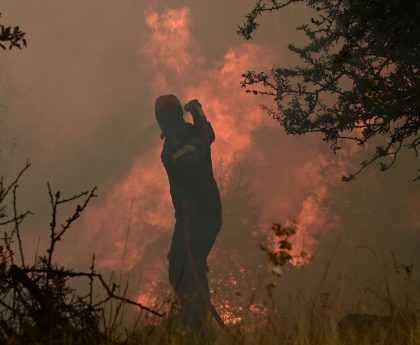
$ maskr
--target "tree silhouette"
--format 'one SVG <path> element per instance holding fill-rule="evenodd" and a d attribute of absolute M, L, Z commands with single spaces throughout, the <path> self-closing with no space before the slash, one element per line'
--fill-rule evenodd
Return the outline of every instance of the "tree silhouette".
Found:
<path fill-rule="evenodd" d="M 377 161 L 382 171 L 389 169 L 395 162 L 401 148 L 412 149 L 417 159 L 420 142 L 420 2 L 416 0 L 332 0 L 259 0 L 252 11 L 246 17 L 246 22 L 238 30 L 237 34 L 248 40 L 259 26 L 256 19 L 266 12 L 276 11 L 295 3 L 303 3 L 314 10 L 316 14 L 309 22 L 296 27 L 308 37 L 308 43 L 301 48 L 289 43 L 289 49 L 300 57 L 303 64 L 290 68 L 274 68 L 267 72 L 246 71 L 243 75 L 242 86 L 248 92 L 273 96 L 277 109 L 262 104 L 263 109 L 283 126 L 288 134 L 304 134 L 312 132 L 320 132 L 336 153 L 343 140 L 352 140 L 362 147 L 369 142 L 378 145 L 368 160 L 362 161 L 358 170 L 342 177 L 344 181 L 353 180 L 364 168 Z M 419 175 L 414 180 L 420 180 Z"/>

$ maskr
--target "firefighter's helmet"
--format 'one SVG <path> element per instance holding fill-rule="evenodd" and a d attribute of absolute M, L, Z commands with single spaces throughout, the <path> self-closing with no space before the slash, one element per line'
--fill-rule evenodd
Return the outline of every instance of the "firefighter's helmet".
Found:
<path fill-rule="evenodd" d="M 155 106 L 155 113 L 158 123 L 165 128 L 176 122 L 178 122 L 183 119 L 183 110 L 180 102 L 175 95 L 170 94 L 168 95 L 164 95 L 160 96 L 156 99 Z"/>

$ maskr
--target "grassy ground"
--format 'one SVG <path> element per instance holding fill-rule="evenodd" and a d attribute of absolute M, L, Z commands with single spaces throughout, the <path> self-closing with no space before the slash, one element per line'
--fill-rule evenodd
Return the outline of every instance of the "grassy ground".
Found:
<path fill-rule="evenodd" d="M 228 324 L 226 329 L 222 329 L 210 318 L 205 336 L 196 336 L 187 329 L 174 326 L 174 322 L 168 321 L 177 313 L 169 313 L 170 317 L 159 317 L 159 306 L 148 311 L 136 302 L 126 298 L 126 290 L 114 284 L 114 280 L 107 282 L 100 273 L 96 272 L 94 255 L 89 272 L 78 272 L 59 266 L 54 259 L 53 254 L 57 244 L 74 221 L 79 218 L 89 201 L 94 197 L 96 188 L 64 199 L 59 192 L 52 191 L 48 185 L 52 211 L 50 227 L 50 246 L 46 252 L 38 254 L 33 264 L 25 264 L 19 227 L 29 211 L 20 214 L 16 210 L 16 192 L 18 180 L 28 167 L 29 162 L 15 180 L 7 187 L 0 178 L 0 225 L 12 227 L 2 228 L 3 234 L 0 240 L 0 345 L 72 345 L 99 344 L 132 345 L 136 344 L 149 345 L 215 344 L 226 345 L 331 345 L 335 344 L 352 345 L 378 344 L 420 345 L 420 289 L 417 282 L 413 282 L 411 290 L 407 289 L 391 295 L 388 282 L 381 289 L 386 292 L 381 313 L 365 311 L 352 314 L 343 311 L 340 301 L 336 299 L 325 299 L 318 293 L 313 299 L 323 303 L 306 303 L 306 309 L 292 307 L 287 311 L 278 309 L 278 305 L 285 300 L 274 301 L 273 284 L 263 284 L 265 305 L 263 309 L 249 308 L 247 314 L 235 318 L 236 324 Z M 262 244 L 261 248 L 266 254 L 276 280 L 283 275 L 283 268 L 291 260 L 289 239 L 296 231 L 294 226 L 284 227 L 275 223 L 272 229 L 277 239 L 277 248 Z M 57 224 L 60 205 L 78 202 L 74 212 L 63 224 Z M 81 296 L 79 291 L 70 287 L 70 280 L 79 278 L 88 280 L 87 294 Z M 397 264 L 394 257 L 394 269 L 404 274 L 405 282 L 412 278 L 412 266 Z M 94 287 L 94 282 L 103 292 L 99 299 Z M 6 198 L 12 198 L 11 206 L 7 207 Z M 12 209 L 11 216 L 7 216 L 7 209 Z M 162 301 L 168 301 L 168 296 L 163 296 Z M 357 307 L 346 310 L 362 310 Z"/>
<path fill-rule="evenodd" d="M 43 345 L 61 344 L 69 345 L 102 344 L 129 345 L 133 344 L 156 345 L 206 344 L 235 345 L 272 345 L 276 344 L 293 345 L 331 345 L 335 344 L 352 345 L 377 344 L 420 345 L 420 318 L 418 297 L 420 293 L 418 285 L 413 281 L 413 290 L 405 289 L 406 296 L 397 291 L 377 300 L 384 301 L 374 314 L 373 309 L 347 306 L 345 310 L 352 310 L 356 313 L 345 312 L 342 301 L 334 297 L 324 299 L 322 296 L 312 296 L 312 301 L 301 301 L 305 308 L 279 309 L 285 298 L 277 295 L 277 302 L 270 295 L 274 296 L 276 291 L 262 287 L 260 305 L 264 307 L 264 312 L 256 312 L 251 307 L 246 315 L 242 314 L 241 320 L 235 324 L 228 324 L 226 330 L 222 330 L 210 316 L 206 334 L 202 337 L 197 337 L 187 329 L 175 326 L 176 312 L 169 312 L 168 296 L 162 296 L 161 301 L 166 301 L 159 305 L 159 301 L 151 308 L 170 315 L 162 318 L 140 309 L 121 300 L 110 299 L 95 312 L 81 318 L 79 308 L 85 308 L 87 304 L 77 305 L 66 302 L 76 308 L 73 312 L 77 317 L 63 309 L 57 309 L 57 314 L 45 315 L 47 324 L 41 322 L 39 316 L 33 315 L 31 307 L 40 310 L 38 304 L 28 298 L 28 306 L 26 310 L 21 298 L 8 305 L 22 304 L 19 310 L 27 313 L 8 322 L 6 318 L 0 319 L 0 344 L 11 345 L 36 344 Z M 115 290 L 115 295 L 125 296 L 121 291 Z M 60 317 L 61 321 L 53 320 L 56 316 Z M 287 273 L 280 281 L 287 279 Z M 45 324 L 52 326 L 49 331 Z M 383 290 L 388 292 L 387 285 Z M 413 291 L 409 296 L 407 291 Z M 19 288 L 22 293 L 26 290 Z"/>
<path fill-rule="evenodd" d="M 412 313 L 405 313 L 401 310 L 395 311 L 394 315 L 350 314 L 340 319 L 333 308 L 323 308 L 322 310 L 306 312 L 293 319 L 274 311 L 268 313 L 262 318 L 258 320 L 250 318 L 238 324 L 227 326 L 227 330 L 223 330 L 210 320 L 206 335 L 202 337 L 197 336 L 184 328 L 175 328 L 166 318 L 159 322 L 148 322 L 145 317 L 135 326 L 124 330 L 121 325 L 113 326 L 109 324 L 102 331 L 101 335 L 93 330 L 86 329 L 81 332 L 61 331 L 46 337 L 10 337 L 6 345 L 37 344 L 66 344 L 70 345 L 93 344 L 99 344 L 132 345 L 136 344 L 153 345 L 213 344 L 228 345 L 273 345 L 277 344 L 292 345 L 331 345 L 335 344 L 352 345 L 377 344 L 420 345 L 420 318 Z"/>

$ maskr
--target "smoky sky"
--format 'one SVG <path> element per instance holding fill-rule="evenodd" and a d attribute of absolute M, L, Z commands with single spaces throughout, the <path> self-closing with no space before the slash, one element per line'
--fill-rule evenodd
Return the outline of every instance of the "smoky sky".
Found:
<path fill-rule="evenodd" d="M 141 273 L 142 285 L 134 295 L 145 297 L 160 282 L 166 283 L 166 257 L 174 220 L 167 179 L 160 160 L 161 141 L 154 117 L 154 100 L 161 94 L 174 93 L 184 102 L 195 97 L 199 99 L 216 132 L 216 141 L 213 146 L 214 171 L 222 193 L 224 225 L 209 260 L 213 285 L 222 289 L 227 284 L 252 290 L 258 272 L 265 267 L 265 258 L 257 243 L 269 236 L 271 223 L 295 219 L 298 223 L 298 232 L 293 242 L 295 253 L 306 251 L 308 258 L 296 260 L 295 265 L 282 279 L 282 291 L 316 287 L 328 259 L 334 258 L 329 274 L 331 287 L 338 285 L 336 277 L 348 292 L 380 270 L 380 262 L 391 261 L 390 250 L 405 264 L 420 262 L 420 203 L 419 184 L 412 183 L 416 162 L 412 155 L 403 153 L 391 171 L 382 174 L 374 165 L 351 183 L 341 183 L 341 176 L 357 167 L 367 154 L 348 144 L 335 156 L 319 136 L 287 136 L 277 122 L 262 112 L 258 104 L 270 103 L 270 99 L 246 94 L 240 86 L 241 74 L 249 69 L 266 70 L 273 66 L 294 64 L 298 60 L 286 49 L 289 42 L 304 42 L 295 27 L 308 18 L 310 12 L 299 5 L 261 18 L 262 25 L 253 41 L 245 42 L 235 34 L 254 1 L 229 2 L 221 1 L 118 1 L 61 2 L 47 1 L 34 3 L 2 0 L 2 24 L 18 25 L 27 33 L 28 47 L 0 53 L 0 143 L 0 172 L 8 180 L 12 179 L 28 158 L 32 164 L 19 186 L 19 206 L 36 214 L 23 224 L 26 253 L 32 258 L 38 238 L 44 250 L 48 239 L 49 208 L 46 181 L 68 196 L 97 185 L 99 195 L 59 245 L 56 259 L 63 264 L 87 270 L 92 253 L 96 252 L 98 269 L 128 272 L 135 281 Z M 382 260 L 377 260 L 365 247 L 370 247 Z M 70 208 L 63 210 L 62 220 L 70 212 Z"/>

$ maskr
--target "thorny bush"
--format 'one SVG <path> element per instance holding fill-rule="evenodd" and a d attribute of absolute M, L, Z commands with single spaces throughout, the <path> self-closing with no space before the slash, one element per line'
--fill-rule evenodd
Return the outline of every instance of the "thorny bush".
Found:
<path fill-rule="evenodd" d="M 44 341 L 49 343 L 62 344 L 67 343 L 70 338 L 80 344 L 103 343 L 106 339 L 106 335 L 101 331 L 100 322 L 105 303 L 112 299 L 116 299 L 123 303 L 132 304 L 158 316 L 162 316 L 157 312 L 138 303 L 116 294 L 117 285 L 108 286 L 101 274 L 95 271 L 94 255 L 89 272 L 77 272 L 60 266 L 52 259 L 57 244 L 69 228 L 81 215 L 90 201 L 95 197 L 96 187 L 91 190 L 80 193 L 67 198 L 62 197 L 59 191 L 54 193 L 48 183 L 48 190 L 51 206 L 50 239 L 49 248 L 41 255 L 37 255 L 32 265 L 25 260 L 20 228 L 21 223 L 28 216 L 33 214 L 29 211 L 21 212 L 17 208 L 16 196 L 19 180 L 26 170 L 31 166 L 28 162 L 12 183 L 6 186 L 2 177 L 0 181 L 0 225 L 5 228 L 0 239 L 0 344 L 17 343 L 29 344 Z M 89 290 L 88 295 L 80 296 L 75 289 L 70 287 L 68 283 L 70 278 L 88 278 Z M 58 224 L 58 213 L 61 205 L 78 202 L 74 212 L 66 220 L 63 224 Z M 95 301 L 93 297 L 93 282 L 98 280 L 107 295 L 101 300 Z M 7 203 L 8 197 L 12 198 L 11 207 Z M 12 212 L 9 216 L 9 207 Z"/>

